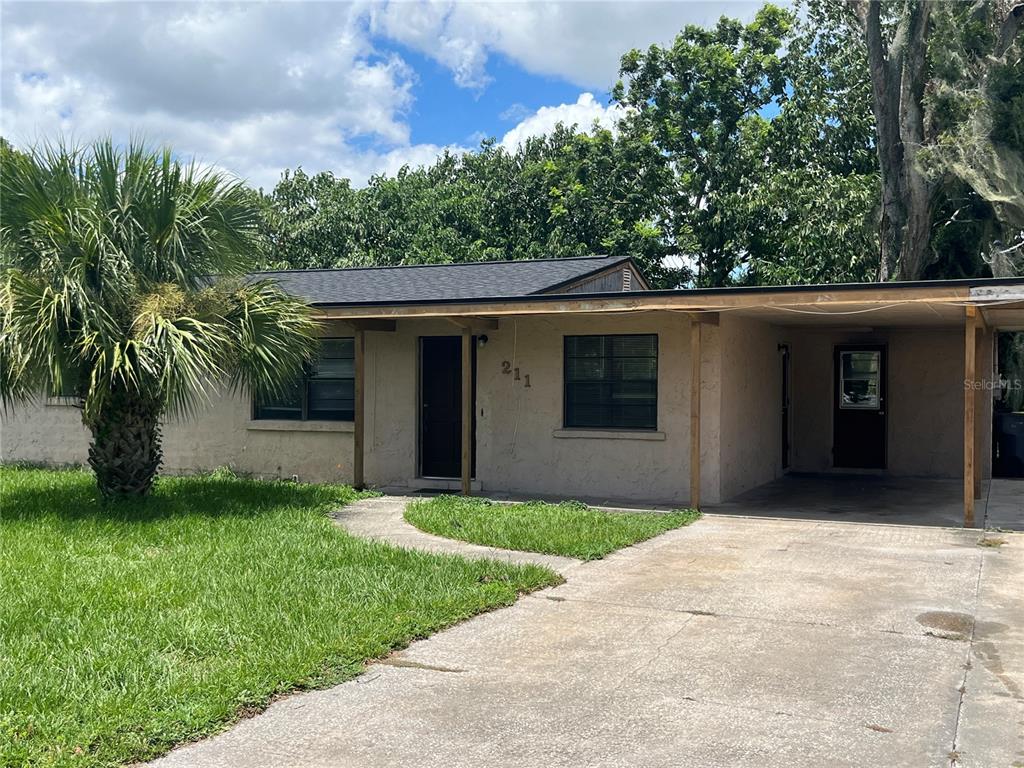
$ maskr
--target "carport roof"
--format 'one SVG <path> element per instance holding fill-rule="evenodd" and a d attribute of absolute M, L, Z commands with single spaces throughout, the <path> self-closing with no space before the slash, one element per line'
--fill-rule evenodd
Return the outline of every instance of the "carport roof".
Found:
<path fill-rule="evenodd" d="M 1024 326 L 1024 277 L 900 282 L 772 286 L 627 291 L 596 293 L 565 293 L 557 286 L 530 293 L 523 292 L 500 295 L 480 295 L 454 290 L 450 286 L 434 295 L 425 285 L 410 299 L 311 301 L 327 318 L 343 319 L 414 317 L 490 317 L 571 313 L 614 313 L 653 311 L 696 313 L 735 312 L 740 315 L 758 317 L 776 324 L 829 324 L 859 322 L 900 325 L 953 326 L 964 323 L 964 305 L 984 307 L 983 321 L 1000 318 L 990 326 L 1005 328 Z M 417 268 L 393 268 L 389 270 L 365 270 L 382 277 L 405 270 Z M 617 263 L 604 261 L 604 268 Z M 601 263 L 596 259 L 584 263 Z"/>

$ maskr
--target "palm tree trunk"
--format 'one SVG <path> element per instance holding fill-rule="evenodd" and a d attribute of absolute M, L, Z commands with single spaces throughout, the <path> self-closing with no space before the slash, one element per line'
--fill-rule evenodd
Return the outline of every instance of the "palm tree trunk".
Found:
<path fill-rule="evenodd" d="M 94 471 L 100 493 L 106 497 L 143 496 L 150 491 L 162 460 L 159 409 L 153 402 L 136 394 L 121 391 L 111 394 L 95 416 L 86 422 L 92 434 L 88 462 Z"/>

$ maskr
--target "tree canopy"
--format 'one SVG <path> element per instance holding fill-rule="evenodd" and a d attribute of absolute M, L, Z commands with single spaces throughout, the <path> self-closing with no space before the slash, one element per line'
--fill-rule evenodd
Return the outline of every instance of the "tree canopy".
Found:
<path fill-rule="evenodd" d="M 1019 33 L 1024 7 L 1020 0 L 850 0 L 800 0 L 792 10 L 766 4 L 747 22 L 725 17 L 710 27 L 686 26 L 671 43 L 625 52 L 609 97 L 621 118 L 610 129 L 586 125 L 562 126 L 510 148 L 488 139 L 474 152 L 443 155 L 429 164 L 371 178 L 363 188 L 321 169 L 287 170 L 273 190 L 249 193 L 259 214 L 259 264 L 266 268 L 313 268 L 560 257 L 602 253 L 633 256 L 655 286 L 806 283 L 978 276 L 1024 272 L 1024 57 Z"/>
<path fill-rule="evenodd" d="M 372 178 L 363 190 L 325 173 L 289 172 L 263 200 L 268 264 L 303 267 L 557 257 L 599 253 L 632 254 L 658 286 L 861 281 L 877 279 L 975 276 L 1020 271 L 1024 232 L 1022 136 L 1024 80 L 1018 24 L 1024 5 L 1003 0 L 981 3 L 874 0 L 848 4 L 808 0 L 791 11 L 767 4 L 747 23 L 725 17 L 712 27 L 687 26 L 669 45 L 625 52 L 611 98 L 623 115 L 613 129 L 566 125 L 511 150 L 486 140 L 477 152 L 443 156 L 430 165 Z"/>

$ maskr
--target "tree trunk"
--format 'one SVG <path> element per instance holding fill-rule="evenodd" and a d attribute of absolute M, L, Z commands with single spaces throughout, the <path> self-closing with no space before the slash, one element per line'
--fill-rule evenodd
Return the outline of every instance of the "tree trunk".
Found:
<path fill-rule="evenodd" d="M 99 491 L 105 497 L 145 496 L 151 489 L 162 459 L 159 422 L 159 408 L 149 400 L 134 393 L 121 391 L 111 394 L 96 415 L 83 420 L 93 435 L 88 454 L 88 463 L 94 471 Z"/>
<path fill-rule="evenodd" d="M 896 278 L 910 280 L 920 279 L 928 265 L 934 186 L 919 169 L 916 155 L 925 141 L 923 100 L 926 82 L 927 27 L 929 22 L 930 4 L 927 0 L 908 0 L 892 40 L 884 42 L 880 0 L 862 0 L 853 5 L 865 39 L 873 96 L 872 104 L 877 133 L 877 150 L 881 175 L 880 250 L 879 280 L 884 281 Z"/>
<path fill-rule="evenodd" d="M 926 144 L 925 127 L 924 99 L 927 77 L 927 31 L 932 0 L 917 0 L 910 3 L 907 11 L 902 74 L 900 85 L 900 136 L 904 149 L 904 166 L 907 218 L 900 249 L 897 279 L 916 280 L 923 278 L 926 269 L 932 259 L 930 247 L 933 213 L 934 185 L 922 172 L 918 160 L 918 152 Z"/>

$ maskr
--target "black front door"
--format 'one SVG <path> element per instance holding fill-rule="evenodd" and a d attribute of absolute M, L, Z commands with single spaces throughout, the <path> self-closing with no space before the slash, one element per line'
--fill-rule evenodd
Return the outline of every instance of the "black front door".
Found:
<path fill-rule="evenodd" d="M 436 337 L 421 337 L 420 362 L 420 470 L 423 477 L 458 478 L 461 473 L 461 336 L 440 336 Z M 474 423 L 475 417 L 476 346 L 474 342 L 473 347 L 473 377 Z M 473 444 L 473 464 L 475 469 L 475 438 Z"/>
<path fill-rule="evenodd" d="M 886 351 L 884 345 L 836 346 L 834 385 L 835 398 L 834 419 L 834 466 L 848 468 L 886 468 Z"/>

